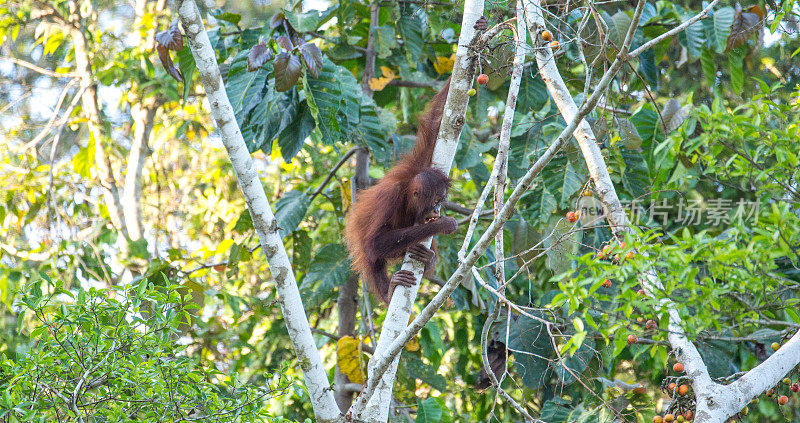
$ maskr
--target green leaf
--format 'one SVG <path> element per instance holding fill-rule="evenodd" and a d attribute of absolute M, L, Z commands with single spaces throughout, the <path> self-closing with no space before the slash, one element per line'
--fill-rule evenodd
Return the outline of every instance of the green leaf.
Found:
<path fill-rule="evenodd" d="M 517 101 L 517 105 L 516 110 L 520 112 L 525 112 L 531 110 L 539 110 L 543 108 L 549 99 L 549 93 L 545 84 L 538 72 L 533 72 L 532 68 L 526 68 L 521 81 Z"/>
<path fill-rule="evenodd" d="M 552 346 L 550 337 L 543 323 L 526 316 L 520 316 L 516 321 L 512 321 L 509 334 L 509 347 L 515 350 L 514 357 L 514 365 L 517 372 L 522 376 L 522 380 L 525 385 L 532 389 L 538 388 L 548 381 L 550 377 L 550 368 L 548 358 L 552 357 L 555 353 Z"/>
<path fill-rule="evenodd" d="M 542 177 L 544 184 L 549 192 L 553 194 L 557 200 L 559 206 L 568 206 L 570 198 L 582 188 L 582 178 L 574 168 L 565 154 L 559 154 L 550 161 L 545 167 L 542 172 Z"/>
<path fill-rule="evenodd" d="M 331 144 L 339 140 L 341 134 L 339 122 L 337 118 L 342 98 L 341 86 L 335 78 L 333 65 L 330 61 L 326 61 L 323 69 L 318 78 L 305 78 L 305 91 L 309 109 L 321 133 L 323 142 Z"/>
<path fill-rule="evenodd" d="M 292 265 L 295 271 L 305 271 L 308 267 L 311 258 L 312 246 L 312 242 L 311 238 L 306 230 L 301 229 L 293 232 L 292 235 Z"/>
<path fill-rule="evenodd" d="M 178 62 L 181 73 L 183 77 L 183 100 L 186 101 L 191 92 L 193 75 L 196 69 L 196 65 L 194 57 L 188 45 L 184 45 L 184 47 L 179 51 L 177 53 Z"/>
<path fill-rule="evenodd" d="M 558 206 L 558 203 L 554 195 L 549 192 L 543 183 L 539 182 L 532 191 L 524 195 L 520 202 L 525 206 L 526 218 L 534 226 L 538 223 L 542 223 L 546 222 Z"/>
<path fill-rule="evenodd" d="M 321 11 L 312 9 L 305 12 L 296 12 L 284 9 L 283 13 L 284 13 L 286 20 L 290 23 L 293 28 L 299 32 L 308 32 L 317 30 L 319 26 L 326 22 L 333 16 L 333 12 L 338 9 L 338 4 L 335 4 L 325 10 Z"/>
<path fill-rule="evenodd" d="M 489 142 L 483 143 L 472 133 L 471 128 L 465 125 L 464 129 L 461 134 L 455 157 L 456 166 L 460 169 L 466 169 L 478 165 L 483 159 L 483 154 L 488 151 L 493 147 L 493 143 Z"/>
<path fill-rule="evenodd" d="M 685 31 L 679 33 L 679 41 L 687 50 L 689 57 L 693 59 L 700 57 L 705 41 L 705 33 L 702 21 L 697 21 L 687 27 Z M 683 15 L 681 20 L 683 22 L 687 21 L 695 15 L 693 13 Z"/>
<path fill-rule="evenodd" d="M 569 401 L 560 397 L 556 397 L 549 400 L 544 403 L 541 410 L 541 419 L 549 423 L 564 423 L 568 421 L 572 408 Z"/>
<path fill-rule="evenodd" d="M 430 397 L 422 401 L 418 400 L 417 416 L 415 422 L 418 423 L 438 423 L 442 418 L 443 410 L 435 398 Z"/>
<path fill-rule="evenodd" d="M 728 52 L 728 66 L 731 78 L 731 90 L 736 94 L 741 94 L 743 90 L 744 80 L 743 60 L 746 53 L 746 47 L 738 47 Z"/>
<path fill-rule="evenodd" d="M 642 139 L 637 129 L 631 121 L 625 118 L 617 118 L 615 119 L 619 129 L 619 133 L 624 146 L 629 149 L 637 149 L 641 147 L 642 143 Z"/>
<path fill-rule="evenodd" d="M 424 44 L 424 34 L 423 25 L 416 12 L 418 8 L 405 4 L 401 5 L 401 14 L 396 23 L 397 31 L 403 41 L 407 59 L 412 65 L 424 59 L 422 55 Z"/>
<path fill-rule="evenodd" d="M 344 284 L 351 272 L 349 255 L 343 244 L 327 244 L 320 249 L 314 257 L 309 266 L 300 288 L 304 293 L 304 303 L 306 307 L 318 307 L 325 299 L 334 298 L 335 288 Z"/>
<path fill-rule="evenodd" d="M 712 88 L 716 85 L 717 69 L 714 59 L 713 55 L 709 49 L 703 49 L 700 57 L 701 61 L 701 66 L 706 79 L 707 84 Z"/>
<path fill-rule="evenodd" d="M 263 94 L 262 91 L 268 78 L 268 71 L 262 68 L 254 72 L 247 72 L 247 56 L 250 51 L 241 51 L 232 61 L 225 86 L 228 97 L 234 110 L 235 115 L 240 128 L 246 127 L 246 116 L 262 99 Z"/>
<path fill-rule="evenodd" d="M 293 190 L 286 193 L 277 201 L 275 214 L 281 238 L 293 232 L 299 225 L 305 216 L 308 206 L 310 202 L 308 197 L 301 191 Z"/>
<path fill-rule="evenodd" d="M 701 20 L 704 28 L 707 39 L 707 45 L 715 50 L 717 54 L 722 54 L 725 50 L 728 38 L 734 18 L 735 12 L 732 7 L 724 7 L 714 11 L 710 19 Z"/>
<path fill-rule="evenodd" d="M 378 109 L 373 100 L 369 97 L 363 96 L 361 99 L 360 120 L 354 131 L 355 140 L 361 144 L 369 147 L 372 155 L 379 161 L 387 161 L 390 157 L 390 153 L 387 141 L 391 130 L 384 125 L 378 114 Z"/>
<path fill-rule="evenodd" d="M 423 362 L 419 357 L 412 355 L 404 355 L 403 358 L 405 366 L 411 376 L 429 385 L 440 392 L 447 392 L 447 383 L 445 377 L 437 373 L 436 368 Z"/>
<path fill-rule="evenodd" d="M 625 164 L 625 169 L 622 175 L 622 183 L 626 190 L 635 198 L 642 200 L 647 200 L 646 194 L 651 190 L 651 182 L 649 174 L 648 166 L 641 153 L 635 150 L 625 148 L 621 148 L 620 151 Z"/>
<path fill-rule="evenodd" d="M 392 50 L 398 47 L 396 31 L 394 27 L 389 25 L 385 25 L 373 28 L 374 42 L 378 57 L 382 59 L 388 58 L 392 54 Z"/>
<path fill-rule="evenodd" d="M 310 110 L 306 102 L 303 102 L 298 105 L 298 113 L 284 116 L 284 121 L 289 120 L 288 124 L 284 127 L 278 136 L 278 143 L 282 156 L 287 164 L 300 150 L 304 142 L 312 132 L 315 126 L 315 122 Z"/>
<path fill-rule="evenodd" d="M 657 90 L 659 86 L 659 69 L 657 65 L 654 49 L 648 49 L 639 56 L 639 63 L 638 68 L 645 80 L 650 86 L 652 90 Z"/>
<path fill-rule="evenodd" d="M 629 28 L 632 22 L 630 16 L 626 13 L 622 11 L 619 11 L 609 18 L 606 16 L 606 22 L 608 26 L 609 36 L 610 41 L 618 48 L 622 46 Z"/>

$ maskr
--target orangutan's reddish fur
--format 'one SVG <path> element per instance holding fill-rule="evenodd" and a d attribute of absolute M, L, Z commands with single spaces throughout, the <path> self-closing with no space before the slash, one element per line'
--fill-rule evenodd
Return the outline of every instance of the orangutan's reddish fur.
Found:
<path fill-rule="evenodd" d="M 387 262 L 404 256 L 407 249 L 436 234 L 454 232 L 457 226 L 455 219 L 448 217 L 438 217 L 438 207 L 446 196 L 451 181 L 444 172 L 431 166 L 433 151 L 436 144 L 444 106 L 450 84 L 449 79 L 445 86 L 433 99 L 422 116 L 418 120 L 417 140 L 412 152 L 400 159 L 376 185 L 359 193 L 347 217 L 345 239 L 351 256 L 353 269 L 361 274 L 368 287 L 381 300 L 388 303 L 392 282 L 387 275 Z M 426 218 L 433 215 L 439 218 Z"/>

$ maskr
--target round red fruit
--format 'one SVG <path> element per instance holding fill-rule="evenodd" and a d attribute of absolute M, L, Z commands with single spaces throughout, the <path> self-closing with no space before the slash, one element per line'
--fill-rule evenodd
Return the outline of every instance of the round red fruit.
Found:
<path fill-rule="evenodd" d="M 569 221 L 569 222 L 574 223 L 576 220 L 577 222 L 578 217 L 577 213 L 571 211 L 567 213 L 566 216 Z"/>
<path fill-rule="evenodd" d="M 484 74 L 480 74 L 477 78 L 477 80 L 478 84 L 482 85 L 486 85 L 487 84 L 489 79 L 488 75 Z"/>
<path fill-rule="evenodd" d="M 677 390 L 678 394 L 682 396 L 687 394 L 689 390 L 689 386 L 687 385 L 680 385 Z"/>
<path fill-rule="evenodd" d="M 673 371 L 678 372 L 683 372 L 684 370 L 684 365 L 681 363 L 675 363 L 673 366 Z"/>
<path fill-rule="evenodd" d="M 603 282 L 602 286 L 606 288 L 611 288 L 612 284 L 611 280 L 609 279 L 605 279 Z"/>
<path fill-rule="evenodd" d="M 787 404 L 788 402 L 788 397 L 784 395 L 783 395 L 778 398 L 778 404 L 782 406 Z"/>
<path fill-rule="evenodd" d="M 790 389 L 791 391 L 797 393 L 799 390 L 800 392 L 800 385 L 797 384 L 799 383 L 793 383 L 792 385 L 791 383 Z"/>
<path fill-rule="evenodd" d="M 638 341 L 638 337 L 636 335 L 632 334 L 630 334 L 629 336 L 628 334 L 627 340 L 628 344 L 634 344 Z"/>

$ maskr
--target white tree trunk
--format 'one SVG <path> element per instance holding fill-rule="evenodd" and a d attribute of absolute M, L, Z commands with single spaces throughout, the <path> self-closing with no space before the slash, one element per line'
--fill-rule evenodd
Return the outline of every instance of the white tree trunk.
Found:
<path fill-rule="evenodd" d="M 411 309 L 414 303 L 425 265 L 406 256 L 401 269 L 413 271 L 418 283 L 412 287 L 398 286 L 394 291 L 368 372 L 368 377 L 371 382 L 380 381 L 365 406 L 363 402 L 364 396 L 358 398 L 354 406 L 352 415 L 356 418 L 371 422 L 387 421 L 399 356 L 395 356 L 388 368 L 378 372 L 372 364 L 381 361 L 375 359 L 384 355 L 389 345 L 394 341 L 398 334 L 407 327 Z M 458 144 L 459 136 L 465 120 L 466 109 L 469 97 L 467 93 L 472 82 L 472 73 L 470 69 L 470 52 L 467 46 L 472 42 L 475 35 L 474 25 L 482 15 L 484 6 L 483 0 L 466 0 L 463 15 L 455 62 L 436 146 L 433 156 L 433 166 L 449 174 Z M 430 247 L 431 239 L 423 243 L 426 247 Z"/>
<path fill-rule="evenodd" d="M 180 3 L 179 13 L 189 46 L 195 59 L 200 78 L 205 89 L 214 120 L 235 171 L 262 247 L 276 285 L 277 294 L 293 346 L 304 375 L 317 422 L 332 422 L 338 420 L 340 414 L 311 332 L 291 266 L 278 230 L 276 220 L 237 123 L 222 80 L 215 54 L 212 48 L 200 14 L 194 0 L 185 0 Z"/>

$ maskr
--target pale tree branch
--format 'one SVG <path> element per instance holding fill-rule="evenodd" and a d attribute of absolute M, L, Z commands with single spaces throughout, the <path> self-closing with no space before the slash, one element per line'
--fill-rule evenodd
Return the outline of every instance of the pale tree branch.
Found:
<path fill-rule="evenodd" d="M 312 334 L 292 268 L 279 232 L 276 220 L 236 120 L 222 80 L 214 50 L 211 45 L 198 8 L 193 0 L 185 0 L 179 3 L 178 11 L 188 44 L 196 61 L 198 73 L 205 89 L 215 123 L 230 159 L 252 218 L 253 226 L 266 257 L 275 285 L 288 333 L 304 375 L 305 383 L 317 422 L 333 422 L 339 419 L 340 413 Z"/>
<path fill-rule="evenodd" d="M 534 179 L 561 148 L 567 144 L 572 134 L 587 115 L 596 105 L 615 74 L 624 64 L 618 57 L 595 88 L 592 94 L 580 108 L 574 118 L 567 119 L 568 123 L 559 135 L 519 181 L 498 214 L 489 225 L 476 244 L 460 262 L 458 267 L 447 282 L 411 323 L 400 332 L 389 345 L 372 359 L 370 365 L 375 367 L 374 373 L 379 374 L 389 368 L 390 364 L 395 360 L 405 344 L 428 322 L 462 280 L 470 275 L 472 267 L 492 242 L 496 234 L 513 215 L 517 204 L 522 196 L 531 186 Z M 369 379 L 362 396 L 370 395 L 374 389 L 375 381 Z M 540 51 L 552 58 L 553 54 L 549 47 L 543 47 Z M 524 2 L 526 16 L 531 14 L 529 2 Z M 629 45 L 631 37 L 626 37 L 627 43 L 624 45 Z"/>
<path fill-rule="evenodd" d="M 395 341 L 398 334 L 406 328 L 425 265 L 406 255 L 401 269 L 413 272 L 417 283 L 411 287 L 398 286 L 394 291 L 376 347 L 376 353 L 370 363 L 368 371 L 368 385 L 356 401 L 348 415 L 356 419 L 365 419 L 369 421 L 387 421 L 392 395 L 392 390 L 399 358 L 397 353 L 384 361 L 389 345 Z M 433 166 L 449 174 L 458 144 L 458 138 L 465 121 L 466 110 L 469 97 L 467 93 L 472 82 L 474 69 L 474 53 L 472 49 L 476 33 L 475 24 L 481 18 L 484 7 L 484 0 L 466 0 L 464 6 L 464 10 L 454 66 L 449 90 L 444 109 L 436 146 L 433 155 Z M 422 243 L 429 248 L 431 243 L 429 239 Z M 386 367 L 376 367 L 372 363 L 382 363 Z"/>

